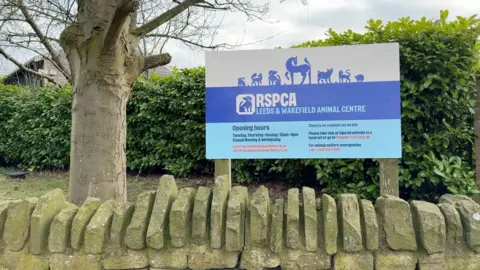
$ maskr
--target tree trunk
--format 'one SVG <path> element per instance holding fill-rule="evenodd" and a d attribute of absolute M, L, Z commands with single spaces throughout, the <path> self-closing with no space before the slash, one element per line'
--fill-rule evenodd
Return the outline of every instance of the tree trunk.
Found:
<path fill-rule="evenodd" d="M 104 201 L 112 198 L 123 203 L 126 198 L 126 107 L 130 86 L 125 84 L 125 79 L 119 74 L 106 74 L 95 69 L 84 71 L 81 81 L 77 82 L 72 109 L 72 115 L 70 188 L 70 200 L 76 204 L 82 203 L 87 196 L 97 197 Z"/>

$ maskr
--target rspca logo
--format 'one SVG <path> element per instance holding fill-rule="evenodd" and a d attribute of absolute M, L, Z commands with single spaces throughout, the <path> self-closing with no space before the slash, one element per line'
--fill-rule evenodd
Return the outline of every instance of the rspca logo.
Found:
<path fill-rule="evenodd" d="M 241 94 L 243 95 L 238 95 L 236 98 L 236 110 L 237 114 L 242 115 L 251 115 L 255 113 L 255 99 L 254 95 L 250 94 Z"/>

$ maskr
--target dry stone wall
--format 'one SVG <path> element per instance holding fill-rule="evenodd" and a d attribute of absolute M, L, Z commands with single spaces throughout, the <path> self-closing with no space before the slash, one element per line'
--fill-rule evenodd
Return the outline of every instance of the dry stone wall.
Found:
<path fill-rule="evenodd" d="M 0 202 L 0 269 L 70 270 L 121 269 L 276 269 L 309 270 L 313 269 L 398 270 L 458 269 L 469 270 L 480 269 L 480 205 L 465 196 L 444 195 L 437 204 L 421 201 L 408 202 L 392 196 L 382 196 L 375 201 L 359 200 L 355 194 L 342 194 L 337 201 L 328 195 L 316 196 L 314 190 L 307 187 L 289 189 L 287 198 L 271 200 L 268 189 L 262 186 L 250 194 L 245 186 L 231 186 L 231 180 L 223 176 L 217 178 L 213 187 L 186 188 L 178 189 L 172 175 L 161 176 L 158 191 L 147 191 L 139 195 L 133 204 L 118 204 L 112 200 L 101 203 L 97 198 L 89 198 L 79 207 L 67 202 L 61 190 L 53 190 L 39 198 Z"/>

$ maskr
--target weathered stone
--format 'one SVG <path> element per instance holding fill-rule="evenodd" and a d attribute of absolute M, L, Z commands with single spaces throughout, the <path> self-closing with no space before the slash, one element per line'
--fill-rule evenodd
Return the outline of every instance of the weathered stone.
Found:
<path fill-rule="evenodd" d="M 458 202 L 464 201 L 468 201 L 473 202 L 473 200 L 469 197 L 465 195 L 459 195 L 447 194 L 443 194 L 439 199 L 439 203 L 447 203 L 455 205 Z"/>
<path fill-rule="evenodd" d="M 168 216 L 170 212 L 172 205 L 178 194 L 178 191 L 174 177 L 171 175 L 164 175 L 159 179 L 159 184 L 148 227 L 146 236 L 147 238 L 147 243 L 148 247 L 159 249 L 163 248 L 166 243 L 166 237 L 168 226 Z"/>
<path fill-rule="evenodd" d="M 115 208 L 115 202 L 113 199 L 105 202 L 101 205 L 91 219 L 86 229 L 85 236 L 84 252 L 88 254 L 101 254 L 103 250 L 105 242 L 108 238 L 110 228 L 112 221 Z"/>
<path fill-rule="evenodd" d="M 272 212 L 271 224 L 270 235 L 270 250 L 274 253 L 281 253 L 283 249 L 283 230 L 284 208 L 284 199 L 277 199 L 273 207 Z"/>
<path fill-rule="evenodd" d="M 446 251 L 445 250 L 446 242 L 446 227 L 444 218 L 439 208 L 434 204 L 428 202 L 420 201 L 412 201 L 411 205 L 413 212 L 416 230 L 423 247 L 428 254 L 432 254 Z"/>
<path fill-rule="evenodd" d="M 228 251 L 221 249 L 212 249 L 209 245 L 205 244 L 206 245 L 192 245 L 189 250 L 188 257 L 188 261 L 189 269 L 195 270 L 212 269 L 233 269 L 236 265 L 241 252 L 235 251 Z"/>
<path fill-rule="evenodd" d="M 375 205 L 379 223 L 379 230 L 382 238 L 386 239 L 386 245 L 393 250 L 406 250 L 415 251 L 417 247 L 415 232 L 413 226 L 412 216 L 410 210 L 409 204 L 405 201 L 397 197 L 389 195 L 385 195 L 378 198 Z"/>
<path fill-rule="evenodd" d="M 71 236 L 71 246 L 76 250 L 80 249 L 84 239 L 85 230 L 90 220 L 93 216 L 101 203 L 99 198 L 88 197 L 84 202 L 78 210 L 72 223 Z"/>
<path fill-rule="evenodd" d="M 232 191 L 228 201 L 227 212 L 225 249 L 228 251 L 241 251 L 244 246 L 244 240 L 246 207 L 248 202 L 248 188 L 240 186 L 236 186 L 232 188 Z"/>
<path fill-rule="evenodd" d="M 379 241 L 379 231 L 375 209 L 371 201 L 367 200 L 359 200 L 359 202 L 361 213 L 362 235 L 363 243 L 366 248 L 373 251 L 378 249 Z"/>
<path fill-rule="evenodd" d="M 306 187 L 302 187 L 303 207 L 304 223 L 305 229 L 304 227 L 305 233 L 305 242 L 306 250 L 311 252 L 317 251 L 317 245 L 318 247 L 317 238 L 318 240 L 317 233 L 317 223 L 316 202 L 315 193 L 314 189 Z"/>
<path fill-rule="evenodd" d="M 250 202 L 249 213 L 250 214 L 249 221 L 250 224 L 249 229 L 249 237 L 252 247 L 256 247 L 263 248 L 268 245 L 268 233 L 269 225 L 270 201 L 268 189 L 262 185 L 255 191 Z"/>
<path fill-rule="evenodd" d="M 170 214 L 170 218 L 169 229 L 173 247 L 180 248 L 185 246 L 189 243 L 191 223 L 191 219 L 193 208 L 193 204 L 195 196 L 196 191 L 192 188 L 184 188 L 180 190 L 177 198 L 172 205 Z"/>
<path fill-rule="evenodd" d="M 136 250 L 142 249 L 146 247 L 146 239 L 147 227 L 149 223 L 149 219 L 152 212 L 153 204 L 155 197 L 155 191 L 147 191 L 141 193 L 136 199 L 134 213 L 130 223 L 126 230 L 124 242 L 127 247 L 131 249 Z"/>
<path fill-rule="evenodd" d="M 293 249 L 284 249 L 281 255 L 281 270 L 300 270 L 323 269 L 331 269 L 331 257 L 323 252 L 310 252 L 306 251 L 302 248 L 297 250 Z"/>
<path fill-rule="evenodd" d="M 40 197 L 37 204 L 35 209 L 32 214 L 31 218 L 30 235 L 30 252 L 34 254 L 42 254 L 47 245 L 46 240 L 48 239 L 49 231 L 51 223 L 56 215 L 63 209 L 68 206 L 63 193 L 62 189 L 55 189 Z"/>
<path fill-rule="evenodd" d="M 336 253 L 337 251 L 338 223 L 337 220 L 337 212 L 335 200 L 330 196 L 326 194 L 322 194 L 322 218 L 324 226 L 324 239 L 323 243 L 325 244 L 325 250 L 327 254 L 331 255 Z"/>
<path fill-rule="evenodd" d="M 445 221 L 446 227 L 446 254 L 449 256 L 460 256 L 467 252 L 471 252 L 468 247 L 465 240 L 464 236 L 464 232 L 460 216 L 454 205 L 449 203 L 442 203 L 438 205 L 443 215 Z"/>
<path fill-rule="evenodd" d="M 127 203 L 117 205 L 114 212 L 112 223 L 110 231 L 110 242 L 113 248 L 117 250 L 123 246 L 126 229 L 131 221 L 133 214 L 135 209 L 133 204 L 127 202 Z"/>
<path fill-rule="evenodd" d="M 3 234 L 5 223 L 7 218 L 8 208 L 10 204 L 10 202 L 9 202 L 4 201 L 0 202 L 0 244 L 2 241 Z"/>
<path fill-rule="evenodd" d="M 374 269 L 379 270 L 416 270 L 417 258 L 414 252 L 405 251 L 387 252 L 383 251 L 376 254 L 375 267 Z"/>
<path fill-rule="evenodd" d="M 63 253 L 70 245 L 71 229 L 73 220 L 79 208 L 73 204 L 60 211 L 54 218 L 52 222 L 50 227 L 50 231 L 48 239 L 48 248 L 50 252 L 55 253 Z"/>
<path fill-rule="evenodd" d="M 301 245 L 300 234 L 300 215 L 299 208 L 300 210 L 299 197 L 299 188 L 293 188 L 288 190 L 286 212 L 286 243 L 287 247 L 294 249 L 299 249 Z"/>
<path fill-rule="evenodd" d="M 242 253 L 241 260 L 240 269 L 257 270 L 269 269 L 276 268 L 280 265 L 281 262 L 279 254 L 272 253 L 269 249 L 261 248 L 246 248 Z M 283 264 L 282 267 L 283 270 Z"/>
<path fill-rule="evenodd" d="M 188 269 L 188 248 L 174 248 L 167 244 L 165 247 L 159 250 L 155 249 L 148 249 L 148 253 L 149 263 L 150 267 L 164 269 Z"/>
<path fill-rule="evenodd" d="M 38 201 L 38 198 L 27 198 L 29 199 L 12 201 L 8 209 L 7 214 L 7 218 L 5 222 L 5 225 L 3 238 L 5 242 L 7 249 L 11 251 L 17 251 L 21 250 L 24 246 L 28 238 L 29 234 L 29 230 L 31 218 L 31 215 Z"/>
<path fill-rule="evenodd" d="M 212 197 L 212 192 L 210 188 L 206 187 L 200 187 L 197 191 L 195 199 L 193 212 L 192 217 L 192 243 L 199 245 L 206 244 L 209 238 L 209 230 L 208 217 L 210 213 L 210 209 Z"/>
<path fill-rule="evenodd" d="M 424 254 L 419 256 L 418 263 L 418 269 L 421 270 L 445 270 L 446 268 L 446 264 L 445 255 L 442 253 L 437 253 L 430 255 Z"/>
<path fill-rule="evenodd" d="M 456 202 L 456 208 L 460 215 L 465 234 L 466 239 L 467 243 L 470 248 L 480 254 L 480 205 L 476 204 L 473 200 L 469 199 L 470 200 L 463 200 Z"/>
<path fill-rule="evenodd" d="M 370 252 L 362 252 L 352 253 L 340 252 L 334 255 L 334 260 L 335 270 L 374 270 L 374 263 L 373 254 Z"/>
<path fill-rule="evenodd" d="M 83 254 L 75 254 L 71 255 L 61 254 L 52 254 L 49 259 L 50 269 L 51 270 L 102 270 L 102 266 L 101 264 L 99 255 Z"/>
<path fill-rule="evenodd" d="M 13 269 L 24 270 L 49 270 L 49 260 L 47 256 L 43 255 L 35 255 L 29 252 L 28 246 L 25 246 L 22 250 L 18 251 L 14 251 L 6 250 L 2 253 L 0 253 L 0 269 L 4 267 L 9 270 L 15 270 Z"/>
<path fill-rule="evenodd" d="M 149 262 L 146 252 L 131 251 L 131 252 L 122 256 L 110 256 L 103 259 L 102 262 L 103 268 L 108 270 L 113 269 L 117 270 L 124 269 L 137 269 L 148 268 Z"/>
<path fill-rule="evenodd" d="M 446 269 L 449 270 L 478 270 L 478 266 L 480 265 L 480 256 L 479 256 L 472 251 L 472 253 L 468 255 L 458 256 L 452 256 L 454 257 L 448 256 L 446 258 Z"/>
<path fill-rule="evenodd" d="M 317 198 L 316 199 L 316 210 L 319 211 L 322 209 L 321 202 L 321 197 Z"/>
<path fill-rule="evenodd" d="M 225 225 L 227 205 L 228 196 L 231 189 L 231 179 L 227 176 L 220 176 L 215 179 L 215 185 L 213 191 L 213 195 L 211 208 L 211 212 L 210 219 L 211 217 L 210 232 L 210 243 L 213 248 L 221 248 L 225 241 Z"/>
<path fill-rule="evenodd" d="M 357 252 L 362 250 L 362 231 L 360 221 L 360 210 L 357 197 L 355 194 L 341 194 L 340 197 L 338 206 L 339 216 L 339 230 L 340 234 L 341 244 L 345 252 Z"/>

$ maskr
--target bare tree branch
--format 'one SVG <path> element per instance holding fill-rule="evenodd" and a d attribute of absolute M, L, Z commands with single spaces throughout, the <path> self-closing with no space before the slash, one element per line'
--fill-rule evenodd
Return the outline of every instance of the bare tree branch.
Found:
<path fill-rule="evenodd" d="M 17 0 L 17 3 L 19 8 L 24 16 L 27 23 L 31 26 L 33 30 L 47 50 L 51 54 L 52 58 L 61 69 L 62 70 L 60 70 L 67 79 L 68 80 L 70 80 L 70 75 L 68 70 L 64 65 L 60 59 L 58 55 L 54 49 L 51 45 L 49 41 L 42 32 L 33 19 L 30 15 L 27 8 L 24 4 L 23 0 Z"/>
<path fill-rule="evenodd" d="M 117 8 L 113 19 L 109 26 L 108 32 L 107 32 L 105 40 L 105 50 L 109 50 L 116 44 L 122 28 L 123 24 L 127 18 L 131 13 L 136 12 L 140 4 L 138 0 L 121 0 Z"/>
<path fill-rule="evenodd" d="M 146 57 L 144 61 L 144 66 L 143 71 L 158 67 L 158 66 L 162 66 L 166 65 L 170 63 L 172 58 L 171 58 L 170 54 L 166 53 L 161 53 L 163 54 L 159 54 Z"/>
<path fill-rule="evenodd" d="M 0 54 L 4 56 L 6 59 L 10 61 L 24 71 L 46 79 L 51 82 L 55 84 L 57 84 L 57 82 L 52 78 L 46 75 L 28 68 L 23 65 L 17 61 L 3 50 L 4 49 L 0 48 Z"/>
<path fill-rule="evenodd" d="M 146 34 L 154 30 L 165 23 L 172 19 L 190 7 L 202 1 L 203 0 L 185 0 L 178 5 L 170 9 L 163 13 L 159 16 L 138 28 L 134 32 L 137 36 L 142 37 Z"/>

